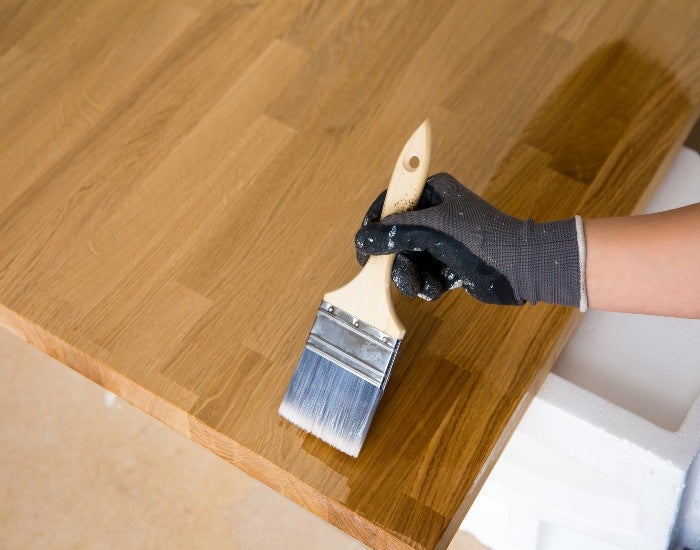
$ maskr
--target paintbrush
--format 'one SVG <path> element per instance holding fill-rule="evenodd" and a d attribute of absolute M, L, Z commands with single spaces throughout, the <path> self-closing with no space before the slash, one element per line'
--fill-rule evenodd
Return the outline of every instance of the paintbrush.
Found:
<path fill-rule="evenodd" d="M 400 344 L 406 332 L 395 311 L 391 296 L 391 272 L 395 254 L 370 257 L 360 272 L 350 283 L 324 296 L 303 352 L 279 409 L 279 415 L 351 456 L 358 457 L 377 407 L 387 383 Z M 410 210 L 415 207 L 423 191 L 430 159 L 431 143 L 430 123 L 427 119 L 409 139 L 398 158 L 387 191 L 381 217 Z"/>

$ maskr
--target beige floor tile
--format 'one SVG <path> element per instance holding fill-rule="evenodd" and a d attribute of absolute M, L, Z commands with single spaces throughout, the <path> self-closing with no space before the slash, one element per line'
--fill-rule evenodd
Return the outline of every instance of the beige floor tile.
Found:
<path fill-rule="evenodd" d="M 0 548 L 262 548 L 271 549 L 322 548 L 359 549 L 365 546 L 204 449 L 0 328 Z M 451 545 L 452 550 L 483 549 L 471 536 L 460 532 Z"/>

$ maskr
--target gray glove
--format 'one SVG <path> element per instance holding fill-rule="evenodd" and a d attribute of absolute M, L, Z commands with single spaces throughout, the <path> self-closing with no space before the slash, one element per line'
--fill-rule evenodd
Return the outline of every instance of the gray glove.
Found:
<path fill-rule="evenodd" d="M 410 297 L 417 295 L 427 300 L 434 300 L 447 290 L 463 287 L 474 297 L 486 303 L 509 305 L 521 305 L 526 301 L 534 304 L 541 301 L 587 309 L 584 279 L 585 244 L 581 217 L 545 223 L 517 219 L 505 214 L 463 186 L 449 174 L 441 173 L 429 177 L 416 210 L 389 216 L 379 222 L 385 194 L 381 194 L 370 207 L 355 240 L 358 260 L 363 266 L 370 255 L 397 253 L 392 272 L 393 281 L 401 292 Z"/>

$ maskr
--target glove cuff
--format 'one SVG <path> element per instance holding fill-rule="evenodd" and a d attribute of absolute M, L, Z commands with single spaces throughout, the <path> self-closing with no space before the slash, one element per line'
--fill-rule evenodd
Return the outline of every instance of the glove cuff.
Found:
<path fill-rule="evenodd" d="M 583 233 L 583 226 L 579 216 L 571 219 L 542 223 L 537 223 L 530 219 L 524 222 L 523 233 L 522 262 L 526 275 L 524 279 L 526 283 L 521 290 L 522 297 L 534 305 L 538 301 L 575 307 L 585 311 L 587 304 L 585 285 L 585 239 Z"/>

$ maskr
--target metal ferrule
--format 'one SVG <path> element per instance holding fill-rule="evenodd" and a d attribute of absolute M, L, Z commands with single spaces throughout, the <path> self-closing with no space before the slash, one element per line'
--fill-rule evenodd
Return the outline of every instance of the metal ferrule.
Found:
<path fill-rule="evenodd" d="M 396 339 L 327 302 L 322 301 L 316 315 L 316 319 L 305 347 L 312 351 L 382 389 L 388 377 L 401 340 Z"/>

